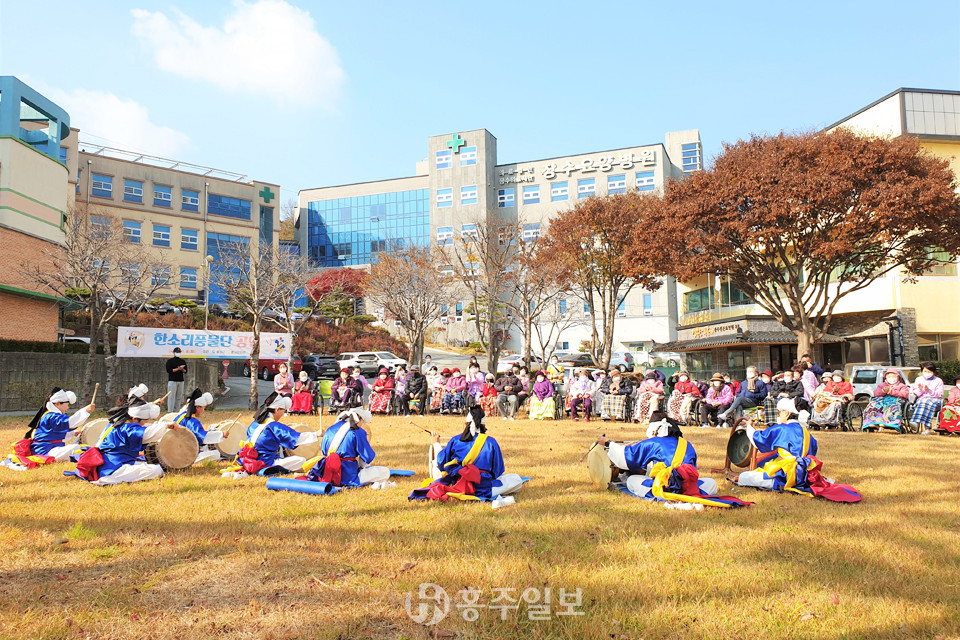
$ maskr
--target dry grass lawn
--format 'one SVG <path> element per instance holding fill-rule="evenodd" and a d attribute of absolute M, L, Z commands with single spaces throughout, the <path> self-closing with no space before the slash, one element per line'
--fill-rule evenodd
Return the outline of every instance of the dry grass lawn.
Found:
<path fill-rule="evenodd" d="M 20 473 L 0 468 L 0 634 L 4 637 L 181 639 L 200 637 L 259 638 L 562 638 L 591 640 L 633 638 L 960 638 L 960 513 L 958 485 L 959 438 L 817 433 L 827 475 L 858 487 L 866 497 L 860 505 L 842 505 L 796 496 L 739 490 L 721 481 L 721 489 L 756 502 L 750 509 L 683 512 L 590 486 L 580 457 L 601 427 L 596 424 L 488 420 L 491 433 L 502 443 L 508 470 L 534 477 L 511 507 L 493 511 L 488 504 L 428 504 L 407 502 L 407 493 L 425 477 L 427 439 L 403 419 L 376 417 L 373 429 L 379 464 L 417 470 L 418 478 L 396 478 L 397 488 L 352 490 L 328 498 L 264 490 L 265 479 L 222 480 L 212 465 L 133 485 L 100 488 L 60 476 L 66 464 Z M 482 609 L 476 622 L 465 621 L 457 609 L 435 627 L 419 626 L 405 613 L 404 598 L 424 582 L 439 584 L 459 603 L 458 589 L 482 589 L 481 604 L 490 604 L 495 589 L 553 589 L 550 620 L 530 621 L 527 604 L 505 614 Z M 722 463 L 726 431 L 692 428 L 686 434 L 697 449 L 703 474 Z M 556 600 L 560 589 L 582 589 L 581 616 L 559 616 Z M 21 436 L 26 418 L 0 418 L 0 441 L 6 444 Z M 460 431 L 460 418 L 420 418 L 418 422 L 450 436 Z M 636 439 L 641 431 L 629 425 L 603 425 L 612 439 Z M 226 411 L 205 416 L 205 422 L 235 417 Z"/>

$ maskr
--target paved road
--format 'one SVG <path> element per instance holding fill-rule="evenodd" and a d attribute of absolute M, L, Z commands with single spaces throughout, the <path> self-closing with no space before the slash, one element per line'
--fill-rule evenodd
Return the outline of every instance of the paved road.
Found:
<path fill-rule="evenodd" d="M 250 386 L 250 379 L 242 376 L 228 378 L 224 381 L 228 389 L 225 395 L 218 400 L 215 408 L 222 409 L 248 409 Z M 274 391 L 273 381 L 264 381 L 257 378 L 258 388 L 258 394 L 259 402 L 262 402 L 268 395 Z"/>

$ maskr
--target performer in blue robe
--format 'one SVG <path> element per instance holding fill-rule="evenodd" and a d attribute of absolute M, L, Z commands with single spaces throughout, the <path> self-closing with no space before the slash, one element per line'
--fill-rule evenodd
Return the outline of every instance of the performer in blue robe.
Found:
<path fill-rule="evenodd" d="M 211 446 L 222 441 L 223 433 L 218 430 L 206 431 L 199 420 L 205 411 L 206 407 L 214 401 L 213 396 L 209 392 L 203 393 L 198 387 L 190 395 L 186 404 L 175 418 L 174 423 L 190 430 L 197 438 L 200 448 L 199 452 L 194 464 L 210 461 L 219 461 L 221 452 Z"/>
<path fill-rule="evenodd" d="M 307 460 L 303 457 L 295 455 L 283 457 L 281 448 L 292 449 L 302 445 L 318 442 L 317 432 L 300 433 L 280 421 L 292 404 L 291 398 L 282 396 L 274 392 L 264 401 L 247 430 L 247 439 L 242 443 L 240 452 L 232 465 L 222 472 L 222 477 L 239 479 L 263 469 L 271 469 L 279 472 L 299 470 Z"/>
<path fill-rule="evenodd" d="M 486 434 L 484 410 L 476 405 L 465 416 L 465 428 L 462 434 L 451 439 L 437 456 L 437 464 L 443 476 L 437 481 L 429 480 L 419 489 L 413 491 L 408 499 L 438 499 L 444 501 L 450 496 L 462 500 L 478 500 L 489 501 L 498 497 L 515 494 L 522 488 L 523 480 L 517 473 L 506 473 L 500 446 L 494 438 Z M 434 433 L 435 442 L 439 443 L 439 434 Z"/>
<path fill-rule="evenodd" d="M 158 442 L 168 429 L 175 428 L 175 425 L 157 422 L 147 423 L 156 420 L 160 414 L 160 406 L 146 402 L 140 397 L 136 397 L 122 415 L 116 414 L 117 423 L 110 426 L 101 437 L 96 447 L 89 450 L 80 457 L 75 475 L 84 478 L 87 457 L 98 452 L 103 462 L 96 467 L 98 477 L 91 483 L 101 486 L 161 478 L 165 473 L 160 465 L 147 463 L 140 459 L 140 454 L 145 444 Z"/>
<path fill-rule="evenodd" d="M 741 472 L 736 480 L 738 485 L 777 491 L 789 491 L 809 496 L 821 497 L 836 502 L 859 502 L 862 498 L 861 494 L 851 486 L 835 483 L 830 479 L 822 476 L 822 463 L 816 458 L 818 443 L 803 424 L 793 419 L 794 405 L 789 399 L 782 399 L 778 404 L 778 422 L 762 430 L 755 429 L 751 422 L 747 422 L 747 435 L 759 452 L 758 467 L 754 470 Z"/>
<path fill-rule="evenodd" d="M 96 408 L 92 403 L 80 409 L 70 417 L 67 413 L 70 405 L 76 403 L 77 398 L 74 392 L 55 388 L 47 400 L 28 425 L 29 429 L 24 439 L 14 445 L 14 452 L 2 464 L 18 471 L 42 464 L 67 461 L 76 447 L 75 442 L 80 433 L 80 428 Z"/>
<path fill-rule="evenodd" d="M 372 421 L 372 414 L 367 410 L 360 408 L 354 408 L 340 414 L 337 422 L 328 428 L 323 435 L 320 447 L 321 454 L 307 475 L 307 480 L 327 482 L 335 486 L 352 487 L 387 481 L 390 476 L 390 468 L 382 466 L 369 466 L 376 455 L 369 443 L 365 427 Z"/>
<path fill-rule="evenodd" d="M 719 486 L 712 478 L 699 478 L 696 450 L 683 436 L 678 423 L 662 412 L 653 412 L 647 432 L 648 439 L 629 445 L 611 442 L 604 438 L 597 440 L 600 446 L 607 445 L 607 454 L 611 462 L 623 471 L 617 483 L 633 495 L 646 499 L 695 504 L 725 508 L 747 504 L 735 498 L 715 495 Z"/>

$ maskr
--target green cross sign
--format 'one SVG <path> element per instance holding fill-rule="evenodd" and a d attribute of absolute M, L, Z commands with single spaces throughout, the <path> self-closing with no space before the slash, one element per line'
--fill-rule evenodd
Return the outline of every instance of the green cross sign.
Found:
<path fill-rule="evenodd" d="M 271 199 L 275 197 L 276 194 L 272 193 L 269 186 L 265 186 L 259 193 L 260 197 L 265 201 L 263 202 L 269 203 Z"/>
<path fill-rule="evenodd" d="M 451 149 L 454 153 L 458 153 L 460 147 L 466 144 L 465 140 L 458 134 L 454 134 L 451 140 L 446 143 L 446 146 Z"/>

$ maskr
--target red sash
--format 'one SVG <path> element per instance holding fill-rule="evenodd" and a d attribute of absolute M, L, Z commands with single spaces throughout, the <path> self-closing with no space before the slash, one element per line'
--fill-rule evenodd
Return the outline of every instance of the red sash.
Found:
<path fill-rule="evenodd" d="M 55 461 L 54 457 L 32 453 L 31 449 L 33 441 L 31 438 L 23 438 L 14 443 L 13 447 L 13 456 L 18 463 L 29 468 L 34 468 L 41 465 L 51 464 Z M 53 444 L 62 444 L 62 441 Z"/>
<path fill-rule="evenodd" d="M 89 447 L 78 459 L 76 470 L 77 475 L 91 482 L 96 482 L 99 478 L 99 468 L 104 462 L 100 449 L 96 447 Z"/>
<path fill-rule="evenodd" d="M 262 460 L 259 460 L 259 454 L 253 446 L 249 444 L 243 447 L 237 455 L 237 461 L 247 473 L 253 475 L 267 466 Z"/>
<path fill-rule="evenodd" d="M 459 479 L 454 485 L 450 486 L 438 481 L 433 483 L 427 492 L 426 497 L 433 500 L 439 500 L 445 503 L 449 498 L 446 493 L 456 493 L 466 495 L 474 495 L 475 491 L 474 484 L 481 481 L 481 471 L 475 466 L 471 464 L 462 467 L 459 472 Z"/>

